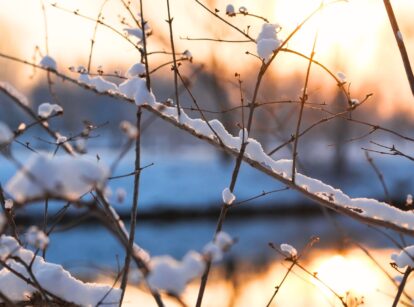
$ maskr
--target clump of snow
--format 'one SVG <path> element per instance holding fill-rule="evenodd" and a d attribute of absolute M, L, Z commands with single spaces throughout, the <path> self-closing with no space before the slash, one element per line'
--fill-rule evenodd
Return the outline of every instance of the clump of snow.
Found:
<path fill-rule="evenodd" d="M 86 73 L 81 73 L 79 76 L 78 81 L 82 83 L 86 84 L 94 88 L 100 93 L 109 92 L 107 91 L 112 91 L 116 92 L 118 89 L 117 85 L 104 79 L 104 78 L 100 76 L 92 77 L 92 78 Z"/>
<path fill-rule="evenodd" d="M 203 273 L 205 266 L 205 262 L 202 255 L 194 251 L 189 251 L 180 262 L 169 256 L 163 256 L 153 257 L 149 264 L 150 272 L 147 277 L 147 281 L 152 290 L 162 290 L 179 296 L 184 290 L 187 284 L 193 279 L 199 276 Z"/>
<path fill-rule="evenodd" d="M 221 231 L 217 233 L 214 241 L 215 243 L 220 249 L 224 251 L 228 249 L 234 243 L 234 239 L 227 233 L 223 231 Z"/>
<path fill-rule="evenodd" d="M 237 16 L 236 15 L 234 5 L 230 4 L 229 3 L 226 7 L 226 15 L 230 16 L 231 17 Z"/>
<path fill-rule="evenodd" d="M 81 72 L 83 73 L 80 73 L 78 80 L 78 81 L 82 83 L 90 85 L 88 84 L 90 84 L 90 80 L 91 80 L 89 76 L 86 72 Z"/>
<path fill-rule="evenodd" d="M 398 39 L 401 41 L 405 40 L 403 38 L 403 37 L 402 33 L 399 31 L 398 30 L 397 35 Z"/>
<path fill-rule="evenodd" d="M 26 128 L 26 124 L 22 122 L 23 123 L 20 123 L 17 129 L 18 132 L 23 132 Z"/>
<path fill-rule="evenodd" d="M 414 268 L 414 259 L 413 261 L 414 255 L 414 245 L 412 245 L 406 247 L 397 254 L 398 253 L 392 253 L 391 258 L 399 268 L 403 268 L 407 266 Z"/>
<path fill-rule="evenodd" d="M 65 143 L 68 139 L 67 137 L 60 134 L 61 133 L 56 133 L 56 142 L 57 144 L 61 144 Z"/>
<path fill-rule="evenodd" d="M 222 198 L 224 203 L 228 205 L 231 205 L 234 201 L 236 199 L 235 195 L 231 192 L 229 188 L 225 188 L 222 192 Z"/>
<path fill-rule="evenodd" d="M 135 139 L 137 138 L 139 133 L 137 127 L 133 125 L 128 121 L 122 121 L 120 124 L 120 129 L 131 139 Z"/>
<path fill-rule="evenodd" d="M 41 230 L 36 226 L 31 226 L 26 233 L 25 236 L 27 243 L 37 248 L 44 249 L 49 243 L 49 239 L 47 235 Z"/>
<path fill-rule="evenodd" d="M 133 36 L 139 39 L 140 40 L 144 39 L 143 38 L 143 34 L 141 29 L 139 28 L 125 28 L 123 29 L 128 35 Z"/>
<path fill-rule="evenodd" d="M 280 247 L 281 251 L 288 255 L 290 258 L 295 259 L 297 256 L 297 250 L 292 246 L 288 244 L 284 243 L 280 245 Z"/>
<path fill-rule="evenodd" d="M 5 202 L 5 209 L 10 210 L 13 208 L 14 203 L 12 199 L 6 199 Z"/>
<path fill-rule="evenodd" d="M 146 80 L 142 78 L 134 77 L 125 81 L 119 85 L 119 92 L 123 94 L 127 97 L 135 100 L 136 105 L 142 105 L 146 103 L 151 104 L 156 102 L 155 96 L 153 95 L 152 91 L 148 91 L 146 84 Z"/>
<path fill-rule="evenodd" d="M 223 253 L 229 249 L 234 243 L 234 241 L 228 233 L 221 231 L 216 234 L 214 241 L 213 239 L 213 241 L 206 244 L 203 249 L 203 254 L 214 262 L 217 262 L 223 259 Z"/>
<path fill-rule="evenodd" d="M 240 6 L 239 8 L 239 12 L 242 14 L 248 14 L 248 11 L 246 7 L 244 6 Z"/>
<path fill-rule="evenodd" d="M 342 72 L 338 71 L 340 72 L 337 72 L 337 76 L 339 80 L 343 83 L 347 81 L 347 79 L 346 75 Z"/>
<path fill-rule="evenodd" d="M 53 58 L 48 55 L 45 55 L 41 60 L 39 64 L 40 66 L 47 69 L 56 71 L 57 70 L 57 66 L 56 62 Z"/>
<path fill-rule="evenodd" d="M 262 26 L 261 32 L 259 34 L 257 38 L 257 41 L 259 41 L 263 39 L 277 39 L 277 30 L 279 27 L 279 25 L 277 24 L 264 23 Z"/>
<path fill-rule="evenodd" d="M 352 98 L 350 102 L 352 107 L 356 107 L 357 106 L 361 103 L 359 99 L 353 98 Z"/>
<path fill-rule="evenodd" d="M 406 198 L 406 206 L 411 206 L 413 203 L 413 196 L 410 194 L 408 194 Z"/>
<path fill-rule="evenodd" d="M 84 157 L 66 155 L 51 157 L 44 153 L 32 154 L 23 168 L 18 171 L 6 184 L 6 190 L 17 202 L 22 202 L 28 199 L 43 197 L 49 195 L 56 197 L 61 197 L 70 200 L 76 200 L 95 187 L 103 184 L 108 176 L 108 169 L 100 161 L 99 165 L 94 159 L 89 160 Z"/>
<path fill-rule="evenodd" d="M 263 39 L 257 42 L 257 50 L 259 57 L 265 60 L 266 61 L 279 46 L 280 44 L 280 42 L 274 39 Z"/>
<path fill-rule="evenodd" d="M 117 85 L 104 79 L 100 76 L 95 77 L 91 78 L 89 84 L 94 87 L 100 93 L 111 91 L 117 91 L 118 88 Z"/>
<path fill-rule="evenodd" d="M 193 57 L 192 53 L 188 50 L 186 50 L 183 52 L 183 56 L 186 60 L 187 58 L 191 63 L 193 59 Z"/>
<path fill-rule="evenodd" d="M 209 260 L 210 258 L 212 262 L 217 262 L 221 261 L 223 257 L 223 253 L 221 249 L 213 242 L 208 242 L 203 248 L 203 253 Z"/>
<path fill-rule="evenodd" d="M 169 98 L 165 101 L 165 105 L 170 106 L 174 106 L 174 100 L 170 98 Z"/>
<path fill-rule="evenodd" d="M 38 110 L 38 116 L 43 119 L 45 119 L 53 115 L 59 114 L 63 113 L 63 108 L 59 105 L 55 104 L 51 104 L 48 102 L 46 102 L 39 105 Z"/>
<path fill-rule="evenodd" d="M 8 144 L 13 140 L 14 134 L 6 124 L 0 121 L 0 146 L 2 146 Z"/>
<path fill-rule="evenodd" d="M 281 42 L 277 37 L 277 29 L 279 26 L 275 24 L 265 23 L 262 27 L 261 31 L 258 36 L 256 42 L 257 40 L 257 52 L 259 56 L 266 61 L 267 61 L 274 51 L 280 46 Z"/>
<path fill-rule="evenodd" d="M 145 65 L 141 63 L 137 63 L 133 65 L 128 69 L 126 76 L 127 75 L 128 78 L 137 77 L 144 75 L 146 72 Z"/>
<path fill-rule="evenodd" d="M 36 255 L 31 251 L 20 246 L 13 237 L 2 235 L 0 238 L 0 258 L 6 261 L 7 265 L 13 270 L 21 274 L 27 279 L 32 280 L 31 276 L 26 269 L 24 265 L 10 258 L 12 256 L 21 259 L 27 266 L 31 264 L 32 272 L 36 279 L 42 288 L 66 301 L 82 306 L 95 306 L 107 295 L 101 304 L 115 306 L 119 302 L 121 291 L 115 288 L 111 289 L 110 286 L 93 283 L 85 283 L 72 277 L 68 271 L 64 270 L 62 266 L 47 262 L 41 257 Z M 0 271 L 0 291 L 7 294 L 7 297 L 14 302 L 21 301 L 26 301 L 31 294 L 37 292 L 37 289 L 24 281 L 17 276 L 11 271 L 3 267 Z"/>

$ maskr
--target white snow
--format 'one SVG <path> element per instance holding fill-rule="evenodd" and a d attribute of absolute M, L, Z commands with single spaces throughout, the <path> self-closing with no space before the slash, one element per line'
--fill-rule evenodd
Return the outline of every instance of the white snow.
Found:
<path fill-rule="evenodd" d="M 216 234 L 214 242 L 220 249 L 224 251 L 228 249 L 234 242 L 233 238 L 227 233 L 223 231 L 221 231 Z"/>
<path fill-rule="evenodd" d="M 280 245 L 280 249 L 290 257 L 292 258 L 296 258 L 297 256 L 297 250 L 292 246 L 288 244 L 284 243 Z"/>
<path fill-rule="evenodd" d="M 219 231 L 216 235 L 214 240 L 206 244 L 203 249 L 203 254 L 208 258 L 215 262 L 221 261 L 223 257 L 223 253 L 229 249 L 234 243 L 233 239 L 230 235 L 223 231 Z"/>
<path fill-rule="evenodd" d="M 346 76 L 343 72 L 339 71 L 338 73 L 337 71 L 337 76 L 340 81 L 344 83 L 345 82 L 347 81 L 347 77 Z"/>
<path fill-rule="evenodd" d="M 257 52 L 260 57 L 267 61 L 274 51 L 280 46 L 281 42 L 277 37 L 277 28 L 280 27 L 276 24 L 265 23 L 262 27 L 261 31 L 258 36 L 256 42 L 257 40 Z"/>
<path fill-rule="evenodd" d="M 146 80 L 142 78 L 134 77 L 125 81 L 119 85 L 119 92 L 129 98 L 135 100 L 136 105 L 141 105 L 146 103 L 151 104 L 155 103 L 156 99 L 152 92 L 147 90 L 146 84 Z"/>
<path fill-rule="evenodd" d="M 89 84 L 96 88 L 96 90 L 100 93 L 102 93 L 110 91 L 114 91 L 118 90 L 118 88 L 115 83 L 110 82 L 105 80 L 105 79 L 100 76 L 98 76 L 90 79 Z"/>
<path fill-rule="evenodd" d="M 39 64 L 40 66 L 47 69 L 56 71 L 57 70 L 57 66 L 56 62 L 53 58 L 48 55 L 45 55 L 41 60 Z"/>
<path fill-rule="evenodd" d="M 199 276 L 203 273 L 205 267 L 205 263 L 202 255 L 194 251 L 190 251 L 183 257 L 182 261 L 178 261 L 168 255 L 164 256 L 153 257 L 149 264 L 150 272 L 147 278 L 147 282 L 152 289 L 162 290 L 179 296 L 184 290 L 187 284 L 193 279 Z"/>
<path fill-rule="evenodd" d="M 276 24 L 264 23 L 262 26 L 261 32 L 259 34 L 257 38 L 257 41 L 259 41 L 263 39 L 277 39 L 277 30 L 279 27 L 280 26 Z"/>
<path fill-rule="evenodd" d="M 257 52 L 260 58 L 264 59 L 266 61 L 279 46 L 280 45 L 280 41 L 273 39 L 262 39 L 257 42 Z"/>
<path fill-rule="evenodd" d="M 414 245 L 412 245 L 406 247 L 397 254 L 398 253 L 392 253 L 391 258 L 396 264 L 399 268 L 403 268 L 407 266 L 413 267 L 414 269 L 414 259 L 413 261 L 414 255 Z"/>
<path fill-rule="evenodd" d="M 68 271 L 64 270 L 62 266 L 44 261 L 41 256 L 35 256 L 33 252 L 20 246 L 14 238 L 3 235 L 0 238 L 0 258 L 6 261 L 11 268 L 22 274 L 26 278 L 31 279 L 30 275 L 22 264 L 8 258 L 12 256 L 20 258 L 28 266 L 34 258 L 32 271 L 41 287 L 66 301 L 82 306 L 96 306 L 101 299 L 108 293 L 107 297 L 103 300 L 103 304 L 113 306 L 117 306 L 120 298 L 121 291 L 115 288 L 111 290 L 110 286 L 93 283 L 85 283 L 72 277 Z M 36 288 L 22 280 L 6 268 L 0 269 L 0 291 L 13 301 L 23 301 L 27 300 L 29 295 L 37 291 Z"/>
<path fill-rule="evenodd" d="M 222 192 L 222 198 L 224 203 L 228 205 L 231 205 L 236 198 L 234 194 L 231 192 L 229 188 L 225 188 Z"/>
<path fill-rule="evenodd" d="M 5 202 L 5 209 L 10 210 L 13 208 L 14 203 L 12 199 L 6 199 Z"/>
<path fill-rule="evenodd" d="M 142 30 L 139 28 L 125 28 L 123 29 L 128 35 L 133 36 L 139 39 L 140 40 L 142 40 L 143 36 Z"/>
<path fill-rule="evenodd" d="M 137 127 L 132 124 L 128 121 L 125 120 L 120 123 L 120 129 L 131 139 L 136 139 L 138 136 L 138 131 Z"/>
<path fill-rule="evenodd" d="M 19 102 L 25 106 L 29 106 L 29 102 L 26 96 L 16 89 L 14 86 L 7 82 L 1 81 L 0 82 L 0 88 L 1 88 L 12 96 L 16 98 Z"/>
<path fill-rule="evenodd" d="M 351 100 L 351 104 L 352 106 L 356 106 L 360 104 L 361 103 L 359 99 L 353 98 Z"/>
<path fill-rule="evenodd" d="M 95 87 L 97 91 L 101 93 L 111 91 L 117 91 L 118 88 L 116 84 L 113 83 L 106 80 L 100 76 L 98 76 L 96 77 L 90 78 L 90 80 L 89 84 L 94 87 Z"/>
<path fill-rule="evenodd" d="M 187 59 L 191 62 L 193 60 L 193 56 L 191 52 L 189 50 L 185 50 L 183 53 L 183 57 Z"/>
<path fill-rule="evenodd" d="M 203 253 L 208 259 L 212 259 L 210 260 L 215 263 L 221 261 L 223 257 L 223 253 L 219 246 L 217 245 L 213 242 L 208 242 L 203 248 Z"/>
<path fill-rule="evenodd" d="M 386 221 L 400 227 L 414 231 L 414 214 L 399 209 L 374 199 L 362 198 L 351 198 L 340 190 L 326 184 L 319 180 L 297 173 L 295 183 L 305 193 L 309 193 L 323 201 L 329 202 L 333 206 L 339 207 L 358 215 L 380 221 Z M 159 103 L 155 103 L 150 106 L 161 113 L 163 116 L 169 118 L 191 130 L 198 134 L 217 142 L 217 138 L 212 129 L 217 133 L 226 147 L 234 151 L 239 151 L 241 146 L 241 138 L 230 135 L 224 127 L 221 122 L 215 119 L 209 121 L 212 130 L 203 119 L 192 119 L 181 108 L 181 115 L 177 117 L 177 107 L 169 107 Z M 277 176 L 290 180 L 292 168 L 292 160 L 284 159 L 274 160 L 264 152 L 260 143 L 254 139 L 249 137 L 245 152 L 245 157 L 259 164 L 269 172 Z M 326 195 L 331 197 L 321 197 L 321 195 Z M 302 187 L 306 186 L 306 190 Z"/>
<path fill-rule="evenodd" d="M 229 3 L 226 7 L 226 15 L 230 16 L 231 17 L 236 16 L 234 5 L 230 4 Z"/>
<path fill-rule="evenodd" d="M 247 8 L 244 6 L 240 6 L 239 8 L 239 12 L 243 14 L 247 14 L 248 12 Z"/>
<path fill-rule="evenodd" d="M 55 104 L 51 104 L 48 102 L 46 102 L 39 105 L 38 110 L 38 116 L 43 119 L 45 119 L 51 116 L 59 113 L 63 113 L 63 108 L 59 105 Z"/>
<path fill-rule="evenodd" d="M 90 80 L 91 80 L 88 74 L 86 73 L 80 73 L 78 80 L 78 81 L 82 83 L 90 85 L 88 84 L 90 84 Z"/>
<path fill-rule="evenodd" d="M 117 85 L 104 79 L 104 78 L 100 76 L 92 77 L 92 78 L 87 74 L 82 72 L 79 76 L 78 81 L 84 84 L 86 84 L 94 88 L 100 93 L 109 92 L 107 91 L 112 91 L 116 92 L 118 89 Z"/>
<path fill-rule="evenodd" d="M 56 135 L 56 142 L 57 144 L 61 144 L 66 142 L 68 138 L 65 136 L 64 136 L 57 132 Z"/>
<path fill-rule="evenodd" d="M 17 129 L 20 133 L 21 132 L 25 130 L 26 128 L 26 124 L 22 122 L 23 123 L 20 123 Z"/>
<path fill-rule="evenodd" d="M 14 136 L 13 132 L 10 129 L 6 124 L 0 121 L 0 146 L 5 145 L 9 143 L 13 140 Z"/>
<path fill-rule="evenodd" d="M 407 206 L 411 206 L 413 203 L 413 196 L 410 194 L 408 194 L 406 198 L 406 204 Z"/>
<path fill-rule="evenodd" d="M 43 197 L 47 194 L 57 197 L 61 197 L 70 200 L 76 200 L 95 187 L 104 183 L 108 175 L 108 168 L 101 162 L 98 164 L 95 159 L 88 159 L 84 156 L 72 156 L 66 155 L 51 157 L 44 153 L 32 154 L 23 168 L 18 171 L 6 184 L 6 190 L 13 198 L 19 202 L 23 202 L 28 199 L 33 198 L 39 198 Z"/>
<path fill-rule="evenodd" d="M 137 63 L 133 65 L 128 69 L 126 76 L 129 78 L 136 77 L 138 77 L 145 74 L 146 72 L 145 65 L 141 63 Z"/>
<path fill-rule="evenodd" d="M 44 249 L 49 243 L 49 239 L 47 235 L 41 230 L 36 226 L 30 226 L 28 230 L 25 235 L 26 241 L 29 244 L 37 248 Z"/>

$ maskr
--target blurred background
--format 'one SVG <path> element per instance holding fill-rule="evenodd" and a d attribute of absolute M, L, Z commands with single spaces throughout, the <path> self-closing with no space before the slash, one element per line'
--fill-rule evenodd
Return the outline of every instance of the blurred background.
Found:
<path fill-rule="evenodd" d="M 286 270 L 284 262 L 267 244 L 289 242 L 300 250 L 313 235 L 322 239 L 303 260 L 312 270 L 332 272 L 338 278 L 328 281 L 344 294 L 350 291 L 357 297 L 365 296 L 366 304 L 374 306 L 393 299 L 393 285 L 361 249 L 349 242 L 350 238 L 369 248 L 384 268 L 393 275 L 398 275 L 389 266 L 389 253 L 396 248 L 386 237 L 369 227 L 325 211 L 293 191 L 283 190 L 253 200 L 236 207 L 230 213 L 224 229 L 238 240 L 215 275 L 217 282 L 211 286 L 214 293 L 223 293 L 223 305 L 250 306 L 266 301 Z M 137 241 L 153 255 L 168 253 L 180 259 L 189 249 L 199 250 L 212 238 L 221 203 L 221 191 L 229 185 L 234 159 L 149 114 L 144 114 L 145 130 L 143 134 L 143 165 L 155 164 L 143 171 L 140 198 Z M 300 30 L 287 47 L 309 56 L 317 32 L 316 59 L 333 72 L 345 74 L 351 97 L 362 101 L 369 93 L 373 96 L 352 113 L 352 118 L 388 128 L 412 138 L 414 132 L 414 103 L 397 46 L 382 1 L 376 0 L 336 1 L 328 6 Z M 138 50 L 124 39 L 124 29 L 134 25 L 130 17 L 119 1 L 44 1 L 45 11 L 41 1 L 3 0 L 0 4 L 0 53 L 36 63 L 47 53 L 57 61 L 58 71 L 77 79 L 79 74 L 68 67 L 88 66 L 92 37 L 94 41 L 90 73 L 123 74 L 141 59 Z M 195 0 L 171 0 L 176 51 L 181 53 L 189 49 L 194 61 L 183 61 L 180 69 L 201 108 L 213 111 L 205 113 L 208 119 L 218 118 L 234 134 L 238 133 L 242 115 L 240 109 L 230 112 L 220 112 L 240 105 L 240 89 L 235 73 L 241 74 L 244 103 L 251 101 L 260 62 L 255 56 L 256 46 L 251 43 L 224 43 L 205 39 L 241 40 L 245 38 L 202 8 Z M 414 148 L 412 142 L 342 118 L 337 118 L 317 126 L 299 140 L 299 170 L 341 189 L 352 197 L 374 197 L 404 208 L 406 195 L 414 192 L 413 163 L 409 159 L 371 153 L 376 166 L 384 176 L 389 196 L 361 148 L 379 149 L 372 142 L 393 146 L 410 155 Z M 135 107 L 85 90 L 53 77 L 54 91 L 64 109 L 64 116 L 50 120 L 50 126 L 65 136 L 75 135 L 82 131 L 85 120 L 101 126 L 87 142 L 87 154 L 109 164 L 114 162 L 126 140 L 119 128 L 122 120 L 135 121 Z M 60 230 L 53 235 L 47 255 L 48 260 L 61 263 L 75 273 L 93 279 L 99 271 L 115 271 L 123 250 L 96 221 L 82 217 L 82 211 L 71 209 Z M 308 62 L 295 54 L 281 53 L 275 60 L 265 78 L 258 98 L 259 102 L 298 101 L 301 94 Z M 290 139 L 295 130 L 299 107 L 297 103 L 270 103 L 258 109 L 250 136 L 259 140 L 267 153 Z M 245 6 L 250 11 L 280 25 L 279 38 L 284 39 L 311 12 L 320 5 L 320 1 L 300 0 L 250 1 L 232 1 L 235 7 Z M 314 64 L 307 93 L 313 106 L 305 109 L 303 129 L 327 116 L 320 108 L 336 113 L 346 109 L 347 102 L 334 79 Z M 48 88 L 46 72 L 0 57 L 0 80 L 11 83 L 28 97 L 34 110 L 43 102 L 54 100 Z M 312 278 L 297 271 L 280 294 L 280 305 L 291 306 L 337 304 L 331 293 L 325 293 L 321 286 L 308 281 Z M 170 50 L 166 3 L 157 1 L 144 1 L 145 17 L 153 31 L 147 42 L 149 52 Z M 243 165 L 235 191 L 238 201 L 285 187 L 247 165 Z M 393 5 L 410 58 L 414 60 L 413 1 L 398 0 Z M 128 221 L 133 177 L 110 181 L 108 195 L 123 218 Z M 205 1 L 205 6 L 256 38 L 264 21 L 250 16 L 229 17 L 225 15 L 226 1 Z M 160 102 L 174 97 L 173 71 L 166 64 L 151 75 L 154 93 Z M 21 122 L 31 122 L 7 97 L 0 95 L 0 119 L 15 130 Z M 40 129 L 33 129 L 18 139 L 36 149 L 53 152 L 55 147 Z M 16 211 L 20 227 L 38 223 L 42 218 L 43 204 L 35 204 Z M 130 151 L 121 161 L 113 175 L 125 174 L 133 170 L 134 152 Z M 0 181 L 4 184 L 15 172 L 15 165 L 0 157 Z M 191 98 L 181 86 L 180 100 L 190 116 L 199 118 Z M 157 53 L 149 57 L 150 69 L 171 61 L 171 54 Z M 31 153 L 21 145 L 13 144 L 13 154 L 23 162 Z M 288 145 L 272 155 L 276 159 L 292 157 L 292 148 Z M 128 193 L 125 202 L 118 202 L 115 193 L 120 187 Z M 121 36 L 100 23 L 93 37 L 98 14 L 101 21 L 119 31 Z M 64 204 L 54 203 L 50 213 L 56 213 Z M 357 274 L 362 274 L 361 282 L 370 288 L 355 284 Z M 132 1 L 131 9 L 138 15 L 138 1 Z M 190 289 L 186 295 L 190 303 L 195 292 Z M 124 80 L 116 77 L 106 78 L 118 84 Z M 299 288 L 304 297 L 292 297 Z M 215 306 L 214 297 L 210 297 L 211 306 Z M 71 225 L 78 218 L 80 225 Z M 353 273 L 346 278 L 344 271 Z"/>

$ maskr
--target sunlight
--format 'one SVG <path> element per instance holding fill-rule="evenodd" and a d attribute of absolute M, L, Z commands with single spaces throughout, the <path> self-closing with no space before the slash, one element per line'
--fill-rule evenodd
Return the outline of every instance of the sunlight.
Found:
<path fill-rule="evenodd" d="M 316 48 L 317 57 L 334 62 L 340 62 L 345 58 L 352 57 L 352 62 L 357 62 L 356 67 L 366 69 L 368 68 L 376 51 L 379 37 L 382 26 L 387 20 L 383 18 L 382 8 L 371 1 L 337 1 L 333 2 L 325 1 L 326 6 L 315 15 L 292 41 L 291 47 L 296 48 L 304 52 L 309 53 L 316 33 L 318 33 L 317 47 Z M 276 8 L 276 18 L 286 29 L 285 35 L 293 30 L 300 23 L 312 12 L 319 7 L 321 2 L 317 0 L 294 0 L 279 2 Z"/>
<path fill-rule="evenodd" d="M 364 296 L 375 291 L 378 287 L 378 280 L 379 280 L 377 271 L 373 268 L 371 263 L 362 258 L 351 256 L 334 255 L 321 261 L 316 267 L 317 276 L 337 293 L 341 295 L 345 295 L 349 292 L 358 296 Z M 326 287 L 317 282 L 314 282 L 325 292 L 331 294 L 326 288 Z"/>

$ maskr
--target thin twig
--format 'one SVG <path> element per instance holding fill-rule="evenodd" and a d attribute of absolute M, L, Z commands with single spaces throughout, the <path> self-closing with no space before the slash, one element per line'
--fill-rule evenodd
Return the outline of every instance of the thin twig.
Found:
<path fill-rule="evenodd" d="M 293 156 L 292 161 L 293 159 L 291 174 L 292 182 L 295 183 L 296 165 L 296 159 L 298 154 L 297 149 L 299 138 L 300 128 L 302 120 L 303 113 L 304 107 L 305 102 L 308 100 L 308 96 L 307 91 L 310 74 L 312 62 L 313 57 L 314 59 L 316 45 L 318 36 L 318 33 L 316 33 L 314 40 L 310 58 L 308 65 L 306 74 L 305 81 L 301 98 L 301 102 L 296 129 L 293 148 Z"/>
<path fill-rule="evenodd" d="M 403 38 L 398 25 L 390 0 L 384 0 L 384 5 L 386 9 L 388 17 L 390 21 L 392 28 L 403 62 L 405 70 L 411 90 L 411 91 L 414 96 L 414 76 L 408 55 Z"/>

